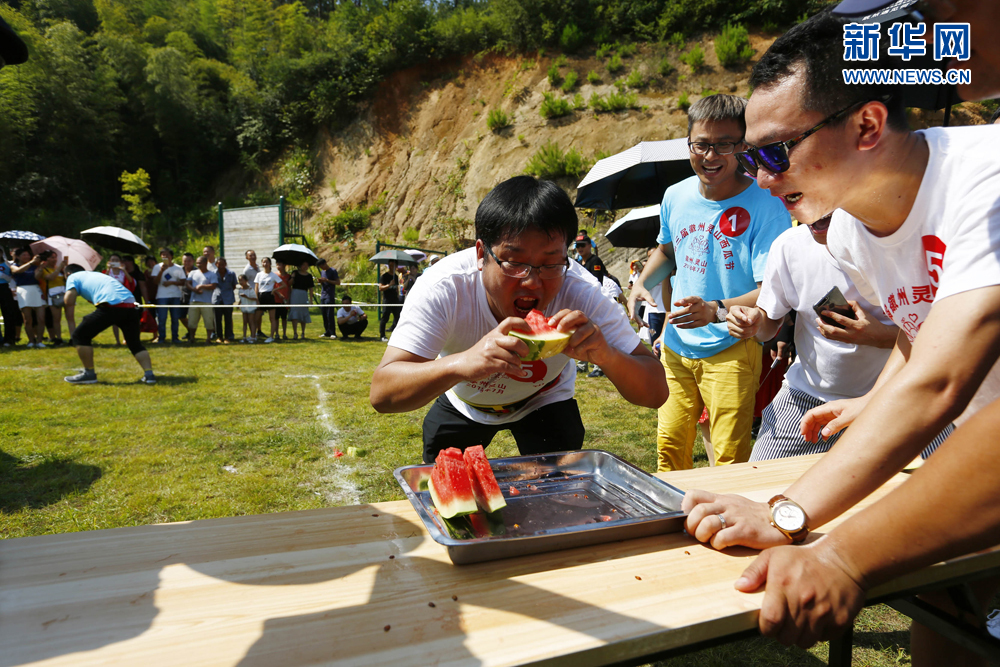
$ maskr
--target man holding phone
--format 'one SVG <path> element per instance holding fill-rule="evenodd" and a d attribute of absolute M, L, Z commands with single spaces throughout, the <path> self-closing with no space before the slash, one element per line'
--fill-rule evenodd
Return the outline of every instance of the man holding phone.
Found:
<path fill-rule="evenodd" d="M 755 306 L 732 306 L 727 318 L 730 336 L 740 339 L 754 338 L 763 342 L 775 337 L 787 313 L 796 312 L 794 340 L 798 353 L 778 393 L 763 412 L 761 427 L 750 457 L 751 462 L 826 452 L 838 441 L 843 431 L 809 443 L 801 433 L 800 422 L 809 411 L 829 401 L 862 396 L 872 389 L 894 346 L 899 330 L 881 309 L 865 299 L 827 250 L 826 242 L 830 221 L 828 217 L 811 225 L 800 225 L 785 232 L 775 240 L 769 253 L 760 294 Z M 951 425 L 922 452 L 926 459 L 952 430 Z"/>

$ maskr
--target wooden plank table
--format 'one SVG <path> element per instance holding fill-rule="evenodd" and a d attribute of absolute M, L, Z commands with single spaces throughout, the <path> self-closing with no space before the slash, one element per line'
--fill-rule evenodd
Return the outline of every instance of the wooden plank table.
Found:
<path fill-rule="evenodd" d="M 428 537 L 408 501 L 14 539 L 0 540 L 0 666 L 17 665 L 306 665 L 507 665 L 533 663 L 579 667 L 627 661 L 755 628 L 761 594 L 741 594 L 732 585 L 755 554 L 746 548 L 717 552 L 680 533 L 466 566 L 453 566 L 444 549 Z M 661 474 L 662 478 L 678 487 L 741 493 L 762 501 L 783 490 L 817 458 L 803 458 Z M 1000 566 L 1000 552 L 987 552 L 929 568 L 877 590 L 880 595 Z M 900 474 L 860 506 L 865 506 L 906 479 Z"/>

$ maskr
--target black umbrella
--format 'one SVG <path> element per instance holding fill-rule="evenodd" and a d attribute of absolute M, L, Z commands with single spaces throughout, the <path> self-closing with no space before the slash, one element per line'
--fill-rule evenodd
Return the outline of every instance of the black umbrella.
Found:
<path fill-rule="evenodd" d="M 286 244 L 279 247 L 272 252 L 272 256 L 275 260 L 291 266 L 298 266 L 303 262 L 308 262 L 310 266 L 317 264 L 319 259 L 310 249 L 303 245 L 299 244 Z"/>
<path fill-rule="evenodd" d="M 661 229 L 660 216 L 660 204 L 633 210 L 619 220 L 604 234 L 614 247 L 646 248 L 657 245 L 657 237 Z"/>
<path fill-rule="evenodd" d="M 575 207 L 614 210 L 644 206 L 660 203 L 667 188 L 693 175 L 686 138 L 664 141 L 642 142 L 623 152 L 598 161 L 578 186 Z"/>
<path fill-rule="evenodd" d="M 99 226 L 81 232 L 81 238 L 89 243 L 118 252 L 136 255 L 145 255 L 149 253 L 150 249 L 141 238 L 129 231 L 121 228 L 110 226 Z"/>

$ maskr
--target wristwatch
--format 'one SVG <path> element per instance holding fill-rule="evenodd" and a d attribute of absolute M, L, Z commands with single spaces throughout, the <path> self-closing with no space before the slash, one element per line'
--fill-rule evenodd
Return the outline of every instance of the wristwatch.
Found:
<path fill-rule="evenodd" d="M 716 320 L 721 323 L 726 321 L 726 319 L 728 312 L 722 300 L 714 300 L 718 307 L 716 315 Z"/>
<path fill-rule="evenodd" d="M 791 539 L 793 543 L 800 543 L 805 540 L 809 532 L 807 515 L 800 505 L 783 495 L 779 494 L 770 499 L 768 503 L 770 508 L 770 524 Z"/>

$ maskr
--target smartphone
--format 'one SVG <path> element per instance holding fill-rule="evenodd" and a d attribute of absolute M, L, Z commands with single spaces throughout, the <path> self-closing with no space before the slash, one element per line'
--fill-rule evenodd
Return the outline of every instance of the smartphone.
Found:
<path fill-rule="evenodd" d="M 813 306 L 814 310 L 826 324 L 840 328 L 845 328 L 832 319 L 820 314 L 824 311 L 831 311 L 853 320 L 857 319 L 856 315 L 838 286 L 834 286 L 824 297 Z"/>

